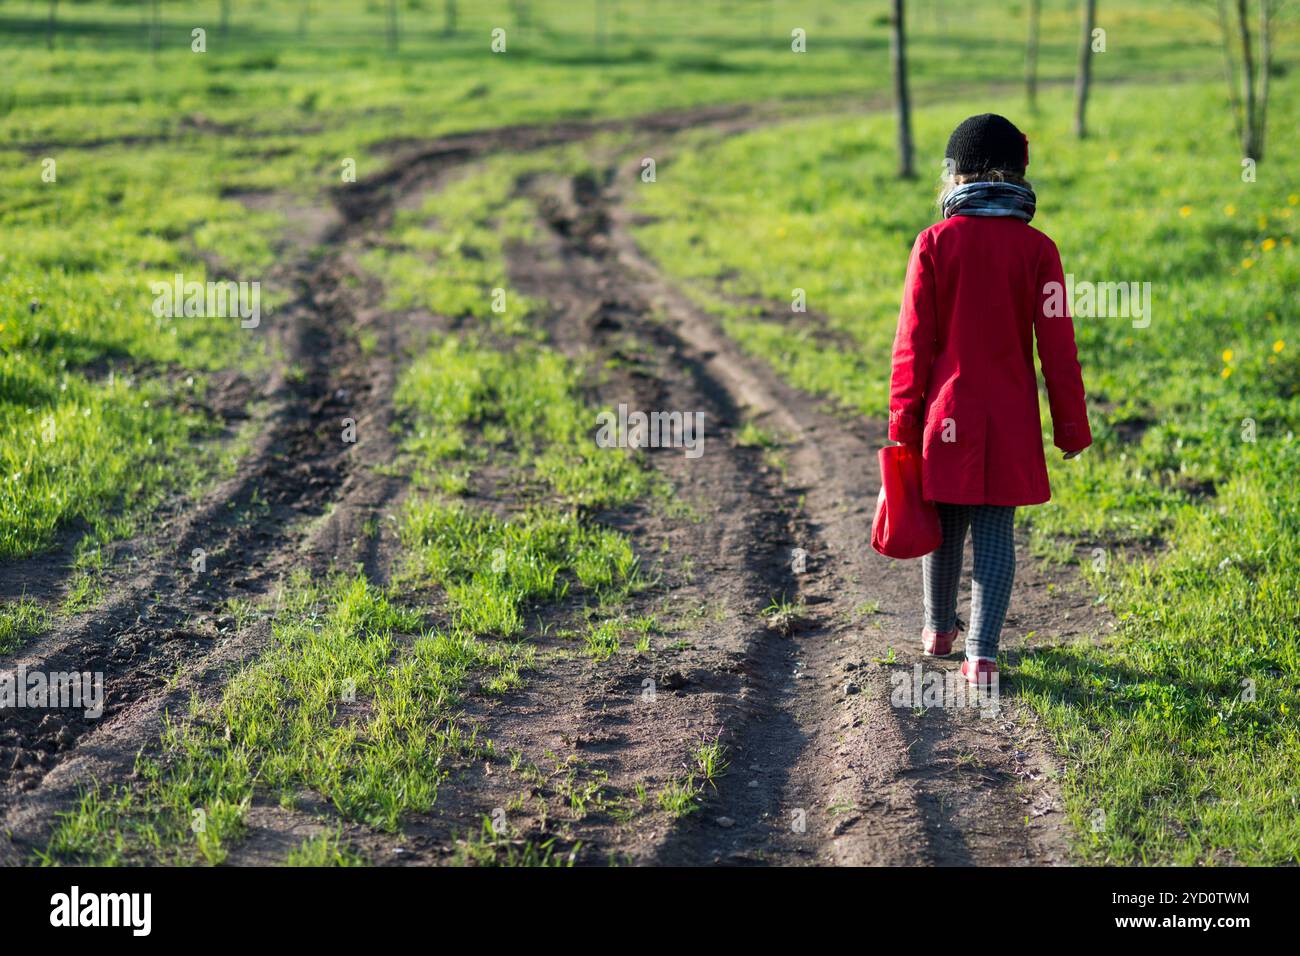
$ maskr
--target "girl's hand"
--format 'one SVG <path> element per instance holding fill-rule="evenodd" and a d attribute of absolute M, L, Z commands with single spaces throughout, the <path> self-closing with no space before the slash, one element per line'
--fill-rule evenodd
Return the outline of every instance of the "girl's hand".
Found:
<path fill-rule="evenodd" d="M 1082 453 L 1082 449 L 1076 451 L 1066 452 L 1062 455 L 1064 460 L 1069 460 L 1073 459 L 1077 457 Z"/>

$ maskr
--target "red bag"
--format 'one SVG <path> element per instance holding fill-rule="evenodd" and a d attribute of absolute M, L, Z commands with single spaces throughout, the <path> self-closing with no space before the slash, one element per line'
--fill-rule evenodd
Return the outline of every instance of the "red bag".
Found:
<path fill-rule="evenodd" d="M 872 530 L 872 547 L 881 554 L 895 559 L 912 559 L 931 553 L 939 547 L 942 537 L 938 513 L 934 503 L 923 500 L 922 491 L 921 454 L 917 448 L 905 444 L 880 448 L 879 461 L 882 483 Z"/>

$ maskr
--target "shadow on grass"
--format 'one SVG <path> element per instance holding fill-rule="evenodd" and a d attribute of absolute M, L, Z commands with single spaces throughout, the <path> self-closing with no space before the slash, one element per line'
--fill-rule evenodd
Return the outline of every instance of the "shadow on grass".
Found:
<path fill-rule="evenodd" d="M 1076 650 L 1065 648 L 1008 649 L 1004 656 L 1014 674 L 1011 685 L 1016 696 L 1036 696 L 1070 710 L 1090 725 L 1105 724 L 1111 719 L 1127 721 L 1139 716 L 1176 722 L 1182 731 L 1196 734 L 1217 733 L 1216 726 L 1251 734 L 1270 731 L 1277 719 L 1272 709 L 1250 703 L 1238 710 L 1231 705 L 1241 702 L 1242 687 L 1236 683 L 1192 678 L 1171 670 L 1142 670 L 1110 660 L 1098 660 L 1080 655 Z M 1029 657 L 1039 664 L 1045 676 L 1031 674 L 1020 666 Z M 1259 678 L 1266 677 L 1266 660 L 1252 673 Z"/>

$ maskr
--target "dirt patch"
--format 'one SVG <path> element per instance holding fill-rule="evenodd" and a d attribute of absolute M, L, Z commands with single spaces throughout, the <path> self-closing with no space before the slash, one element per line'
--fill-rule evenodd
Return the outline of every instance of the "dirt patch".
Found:
<path fill-rule="evenodd" d="M 532 151 L 588 139 L 600 133 L 635 130 L 658 134 L 704 127 L 715 128 L 731 124 L 751 125 L 757 122 L 754 107 L 741 104 L 654 113 L 632 118 L 595 121 L 564 121 L 543 125 L 512 125 L 445 136 L 435 141 L 399 151 L 397 158 L 383 171 L 356 183 L 339 187 L 335 192 L 335 202 L 351 222 L 368 224 L 378 230 L 386 226 L 399 197 L 431 188 L 443 172 L 495 153 Z"/>

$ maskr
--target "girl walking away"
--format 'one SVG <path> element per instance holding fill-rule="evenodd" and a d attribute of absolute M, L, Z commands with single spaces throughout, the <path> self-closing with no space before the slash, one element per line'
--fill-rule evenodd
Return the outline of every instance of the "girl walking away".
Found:
<path fill-rule="evenodd" d="M 956 601 L 966 533 L 972 534 L 974 560 L 971 615 L 961 672 L 971 684 L 996 682 L 998 644 L 1014 577 L 1014 508 L 1046 502 L 1050 494 L 1043 444 L 1033 352 L 1035 339 L 1049 401 L 1055 445 L 1072 459 L 1092 442 L 1071 316 L 1058 305 L 1064 281 L 1058 250 L 1050 238 L 1030 226 L 1037 197 L 1024 177 L 1029 158 L 1027 137 L 1005 117 L 987 113 L 962 121 L 948 140 L 941 196 L 943 220 L 918 235 L 910 256 L 892 361 L 889 438 L 921 450 L 923 498 L 937 504 L 943 536 L 941 547 L 923 559 L 925 618 L 922 647 L 927 655 L 948 655 L 957 635 Z"/>

